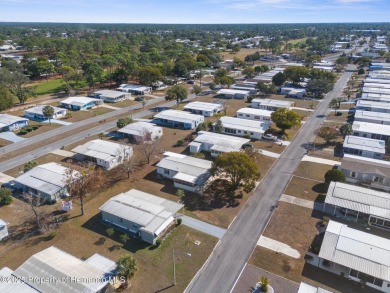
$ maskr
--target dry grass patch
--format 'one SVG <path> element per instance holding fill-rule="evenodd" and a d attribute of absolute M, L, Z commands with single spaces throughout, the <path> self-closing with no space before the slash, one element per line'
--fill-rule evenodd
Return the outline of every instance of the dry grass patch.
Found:
<path fill-rule="evenodd" d="M 68 111 L 71 115 L 72 117 L 66 119 L 63 121 L 72 122 L 76 122 L 90 118 L 102 115 L 113 111 L 113 109 L 110 109 L 102 107 L 98 107 L 98 108 L 86 110 L 87 111 L 82 110 L 76 111 Z"/>
<path fill-rule="evenodd" d="M 112 103 L 108 104 L 108 105 L 116 107 L 123 108 L 139 104 L 143 105 L 142 104 L 142 102 L 140 102 L 132 100 L 127 100 L 119 102 L 115 103 Z"/>
<path fill-rule="evenodd" d="M 288 195 L 293 196 L 304 199 L 314 201 L 323 202 L 327 191 L 328 186 L 326 183 L 293 176 L 284 193 Z"/>
<path fill-rule="evenodd" d="M 319 102 L 320 101 L 314 100 L 309 100 L 290 98 L 286 98 L 285 95 L 281 95 L 273 94 L 265 97 L 267 99 L 273 99 L 285 101 L 289 101 L 294 102 L 294 107 L 304 108 L 309 109 L 315 109 L 317 106 Z"/>
<path fill-rule="evenodd" d="M 334 167 L 333 166 L 322 164 L 306 161 L 302 161 L 299 165 L 294 174 L 294 175 L 311 179 L 320 181 L 324 181 L 324 176 L 327 171 L 332 169 Z"/>
<path fill-rule="evenodd" d="M 221 55 L 224 60 L 229 60 L 234 58 L 235 57 L 240 58 L 238 59 L 244 60 L 247 55 L 253 54 L 256 52 L 260 52 L 260 54 L 264 54 L 264 51 L 258 48 L 241 48 L 239 52 L 235 53 L 234 53 L 230 51 L 225 51 L 221 52 Z"/>

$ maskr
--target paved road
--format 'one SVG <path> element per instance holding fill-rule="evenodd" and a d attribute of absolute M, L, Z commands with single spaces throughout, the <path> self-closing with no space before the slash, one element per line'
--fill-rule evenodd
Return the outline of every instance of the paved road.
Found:
<path fill-rule="evenodd" d="M 292 175 L 306 152 L 305 145 L 313 141 L 314 137 L 314 132 L 323 122 L 325 118 L 317 115 L 326 115 L 329 110 L 328 106 L 329 100 L 340 95 L 348 80 L 351 76 L 352 72 L 346 71 L 336 84 L 334 90 L 327 94 L 323 102 L 319 104 L 317 108 L 309 119 L 302 127 L 292 142 L 273 166 L 256 189 L 254 194 L 243 207 L 223 237 L 214 249 L 213 252 L 202 268 L 194 278 L 185 291 L 189 293 L 200 293 L 231 292 L 234 285 L 250 256 L 271 215 L 270 207 L 278 201 L 289 181 Z M 352 66 L 347 69 L 356 69 Z"/>

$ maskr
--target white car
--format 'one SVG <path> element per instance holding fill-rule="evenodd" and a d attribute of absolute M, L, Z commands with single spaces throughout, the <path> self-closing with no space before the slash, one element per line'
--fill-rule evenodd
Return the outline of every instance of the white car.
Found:
<path fill-rule="evenodd" d="M 270 134 L 263 134 L 262 137 L 262 139 L 266 140 L 270 140 L 275 141 L 279 139 L 275 136 Z"/>

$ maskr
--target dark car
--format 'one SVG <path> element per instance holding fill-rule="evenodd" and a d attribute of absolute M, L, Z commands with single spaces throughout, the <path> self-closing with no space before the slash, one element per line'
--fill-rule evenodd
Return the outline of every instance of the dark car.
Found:
<path fill-rule="evenodd" d="M 187 81 L 187 84 L 195 84 L 195 81 L 194 80 L 191 80 Z"/>
<path fill-rule="evenodd" d="M 141 97 L 137 97 L 136 96 L 135 101 L 143 101 L 144 99 L 144 97 L 142 96 Z"/>

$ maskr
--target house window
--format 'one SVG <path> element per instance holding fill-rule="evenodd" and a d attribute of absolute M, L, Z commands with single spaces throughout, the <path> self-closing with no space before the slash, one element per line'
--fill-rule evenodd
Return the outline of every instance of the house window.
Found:
<path fill-rule="evenodd" d="M 375 176 L 374 178 L 374 182 L 383 183 L 384 178 L 382 177 Z"/>
<path fill-rule="evenodd" d="M 250 115 L 248 114 L 246 114 L 246 117 L 250 117 Z"/>
<path fill-rule="evenodd" d="M 356 178 L 357 177 L 357 173 L 353 171 L 352 173 L 351 171 L 351 178 Z"/>
<path fill-rule="evenodd" d="M 164 174 L 170 175 L 169 174 L 169 170 L 168 169 L 164 169 Z"/>
<path fill-rule="evenodd" d="M 123 223 L 123 219 L 119 217 L 118 218 L 118 222 Z"/>
<path fill-rule="evenodd" d="M 244 134 L 247 134 L 247 131 L 244 131 Z"/>
<path fill-rule="evenodd" d="M 254 116 L 255 121 L 256 120 L 260 120 L 260 116 Z"/>
<path fill-rule="evenodd" d="M 349 275 L 352 277 L 359 278 L 359 271 L 352 269 L 351 268 Z"/>
<path fill-rule="evenodd" d="M 250 132 L 250 135 L 254 135 L 254 133 L 252 132 Z"/>
<path fill-rule="evenodd" d="M 382 287 L 383 283 L 383 280 L 376 278 L 375 277 L 373 284 L 379 287 Z"/>
<path fill-rule="evenodd" d="M 242 114 L 238 114 L 238 116 L 242 117 L 244 115 Z"/>

